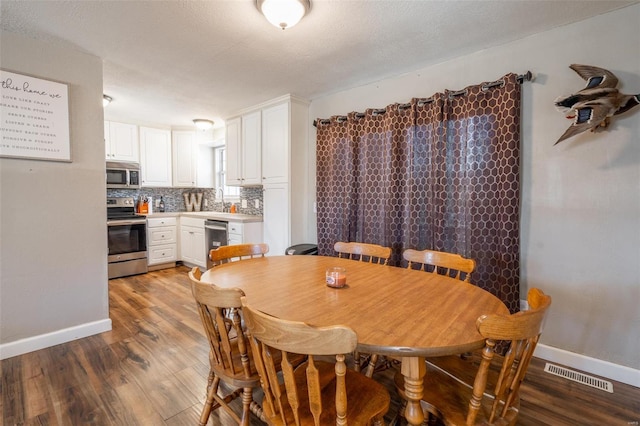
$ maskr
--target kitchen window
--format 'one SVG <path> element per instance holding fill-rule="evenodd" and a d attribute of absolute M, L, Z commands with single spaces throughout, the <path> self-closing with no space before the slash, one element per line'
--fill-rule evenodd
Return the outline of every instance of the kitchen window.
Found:
<path fill-rule="evenodd" d="M 223 188 L 225 201 L 238 201 L 240 196 L 239 192 L 240 188 L 238 187 L 226 185 L 226 150 L 224 146 L 214 148 L 215 168 L 215 188 Z"/>

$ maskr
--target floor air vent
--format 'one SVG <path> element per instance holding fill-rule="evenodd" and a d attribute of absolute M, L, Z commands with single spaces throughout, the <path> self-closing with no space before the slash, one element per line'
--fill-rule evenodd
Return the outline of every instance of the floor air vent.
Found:
<path fill-rule="evenodd" d="M 563 377 L 576 382 L 581 383 L 594 388 L 613 393 L 613 385 L 611 382 L 581 373 L 573 370 L 547 363 L 546 364 L 544 370 L 546 372 L 558 376 Z"/>

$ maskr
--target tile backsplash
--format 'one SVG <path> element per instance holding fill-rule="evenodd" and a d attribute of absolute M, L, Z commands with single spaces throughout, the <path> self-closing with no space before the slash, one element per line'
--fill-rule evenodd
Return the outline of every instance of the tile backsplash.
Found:
<path fill-rule="evenodd" d="M 141 196 L 151 197 L 154 204 L 152 208 L 153 212 L 157 212 L 156 201 L 162 197 L 165 205 L 165 212 L 182 212 L 187 210 L 183 197 L 183 193 L 203 193 L 202 211 L 228 211 L 231 203 L 225 199 L 224 210 L 220 199 L 216 197 L 216 190 L 209 188 L 150 188 L 146 187 L 137 190 L 119 189 L 107 189 L 107 197 L 132 197 L 137 200 Z M 263 193 L 262 187 L 248 187 L 246 188 L 240 188 L 240 201 L 235 202 L 238 213 L 252 215 L 263 215 L 262 205 Z M 241 200 L 247 200 L 247 207 L 242 209 L 241 204 Z M 255 208 L 255 200 L 259 200 L 259 208 Z M 207 205 L 205 208 L 205 199 Z"/>

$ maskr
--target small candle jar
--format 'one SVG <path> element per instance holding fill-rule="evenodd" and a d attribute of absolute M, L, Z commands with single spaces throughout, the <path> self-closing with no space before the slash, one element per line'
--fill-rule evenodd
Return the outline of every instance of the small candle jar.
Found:
<path fill-rule="evenodd" d="M 341 267 L 334 267 L 326 269 L 326 282 L 327 286 L 335 288 L 343 288 L 346 284 L 346 269 Z"/>

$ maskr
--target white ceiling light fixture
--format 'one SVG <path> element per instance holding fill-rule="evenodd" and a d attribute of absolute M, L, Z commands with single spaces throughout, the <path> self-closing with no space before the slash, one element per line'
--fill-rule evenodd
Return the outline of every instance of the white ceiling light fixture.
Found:
<path fill-rule="evenodd" d="M 103 93 L 103 103 L 102 101 L 103 107 L 109 106 L 108 105 L 112 102 L 113 98 L 107 95 L 104 95 Z"/>
<path fill-rule="evenodd" d="M 204 119 L 194 119 L 193 122 L 197 128 L 203 130 L 207 130 L 213 127 L 214 123 L 212 120 Z"/>
<path fill-rule="evenodd" d="M 290 28 L 297 24 L 309 10 L 311 5 L 309 0 L 256 0 L 256 5 L 270 23 L 279 28 L 284 29 Z"/>

